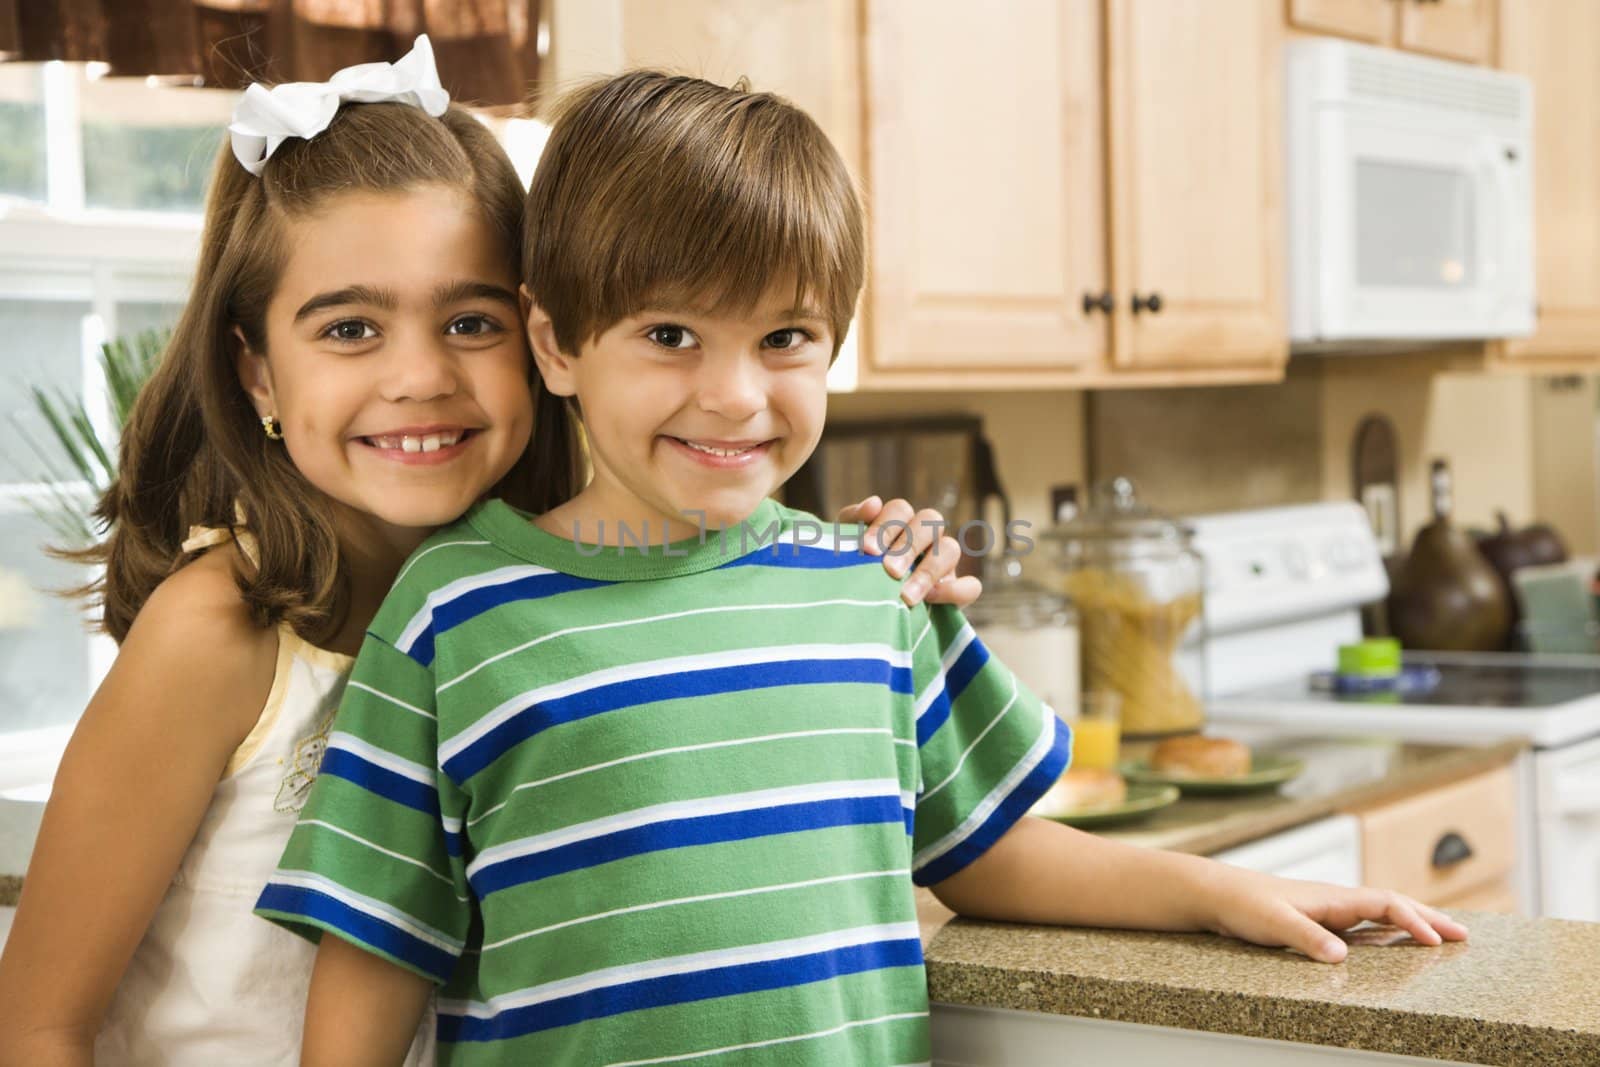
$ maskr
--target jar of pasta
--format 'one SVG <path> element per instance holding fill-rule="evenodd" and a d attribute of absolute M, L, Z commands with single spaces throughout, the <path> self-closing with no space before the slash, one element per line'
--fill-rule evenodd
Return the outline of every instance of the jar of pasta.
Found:
<path fill-rule="evenodd" d="M 1120 477 L 1095 490 L 1089 508 L 1043 534 L 1041 547 L 1053 562 L 1058 587 L 1076 606 L 1081 637 L 1081 684 L 1084 692 L 1109 691 L 1120 694 L 1123 738 L 1137 740 L 1197 731 L 1204 721 L 1205 671 L 1204 566 L 1186 526 L 1140 503 L 1130 480 Z"/>

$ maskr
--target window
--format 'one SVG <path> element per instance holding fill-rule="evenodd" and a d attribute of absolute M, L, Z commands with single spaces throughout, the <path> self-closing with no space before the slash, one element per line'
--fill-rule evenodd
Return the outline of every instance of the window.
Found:
<path fill-rule="evenodd" d="M 105 340 L 172 326 L 183 305 L 198 245 L 205 190 L 237 93 L 152 86 L 142 80 L 101 78 L 96 64 L 0 64 L 0 424 L 6 444 L 0 446 L 0 750 L 6 734 L 37 727 L 64 729 L 75 721 L 115 652 L 108 639 L 88 637 L 80 605 L 50 592 L 81 586 L 93 577 L 86 569 L 52 558 L 43 549 L 54 540 L 50 523 L 35 513 L 58 498 L 44 480 L 70 470 L 30 397 L 33 384 L 85 398 L 108 447 L 114 437 L 99 370 L 98 347 Z M 526 183 L 548 131 L 538 122 L 485 117 L 509 151 Z M 87 499 L 86 485 L 68 489 Z"/>
<path fill-rule="evenodd" d="M 98 349 L 103 341 L 173 324 L 182 305 L 196 254 L 205 186 L 236 93 L 148 86 L 143 80 L 97 78 L 94 65 L 0 64 L 0 422 L 6 443 L 0 450 L 0 734 L 74 722 L 114 653 L 108 640 L 88 635 L 81 603 L 56 594 L 91 580 L 88 569 L 50 557 L 44 548 L 60 539 L 41 511 L 59 502 L 61 489 L 44 483 L 74 474 L 30 396 L 33 385 L 85 399 L 102 440 L 111 447 L 114 435 L 99 372 Z M 89 497 L 82 483 L 65 490 L 79 501 Z"/>
<path fill-rule="evenodd" d="M 90 659 L 105 652 L 86 636 L 82 613 L 75 602 L 58 595 L 87 582 L 92 576 L 89 569 L 49 557 L 40 547 L 52 540 L 50 528 L 17 496 L 0 496 L 0 740 L 8 732 L 54 726 L 75 720 L 88 700 L 95 674 Z"/>
<path fill-rule="evenodd" d="M 0 64 L 0 194 L 42 200 L 46 189 L 44 112 L 39 75 L 35 69 L 25 66 Z"/>
<path fill-rule="evenodd" d="M 130 86 L 122 79 L 100 79 L 81 82 L 79 104 L 85 206 L 91 208 L 200 214 L 203 209 L 205 187 L 237 94 L 229 92 L 183 89 L 153 90 L 137 83 Z"/>

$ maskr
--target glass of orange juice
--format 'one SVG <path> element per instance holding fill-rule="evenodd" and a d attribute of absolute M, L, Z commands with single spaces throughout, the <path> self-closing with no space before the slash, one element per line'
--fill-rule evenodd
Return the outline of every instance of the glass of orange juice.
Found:
<path fill-rule="evenodd" d="M 1060 711 L 1061 717 L 1068 722 L 1072 731 L 1072 753 L 1070 767 L 1077 768 L 1115 770 L 1119 760 L 1121 695 L 1110 691 L 1094 691 L 1080 694 L 1074 706 Z"/>

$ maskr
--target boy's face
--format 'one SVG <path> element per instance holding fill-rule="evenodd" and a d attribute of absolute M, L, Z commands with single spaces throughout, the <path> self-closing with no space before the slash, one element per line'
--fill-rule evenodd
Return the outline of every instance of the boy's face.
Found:
<path fill-rule="evenodd" d="M 548 317 L 535 305 L 529 316 L 529 330 L 546 384 L 558 395 L 577 397 L 594 466 L 594 480 L 584 494 L 584 518 L 628 522 L 636 531 L 645 520 L 655 532 L 665 520 L 673 539 L 695 535 L 701 511 L 709 527 L 738 524 L 795 472 L 817 446 L 826 412 L 826 376 L 834 346 L 828 321 L 814 308 L 794 308 L 794 285 L 772 285 L 755 309 L 743 314 L 718 314 L 682 308 L 652 308 L 617 323 L 583 346 L 577 359 L 556 350 Z"/>

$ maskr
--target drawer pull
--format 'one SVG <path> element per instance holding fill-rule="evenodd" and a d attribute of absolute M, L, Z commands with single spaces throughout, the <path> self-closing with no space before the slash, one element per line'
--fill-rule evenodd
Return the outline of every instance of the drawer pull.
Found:
<path fill-rule="evenodd" d="M 1451 831 L 1443 835 L 1435 845 L 1432 855 L 1432 866 L 1436 869 L 1443 870 L 1454 866 L 1471 858 L 1474 853 L 1467 841 L 1458 833 Z"/>

